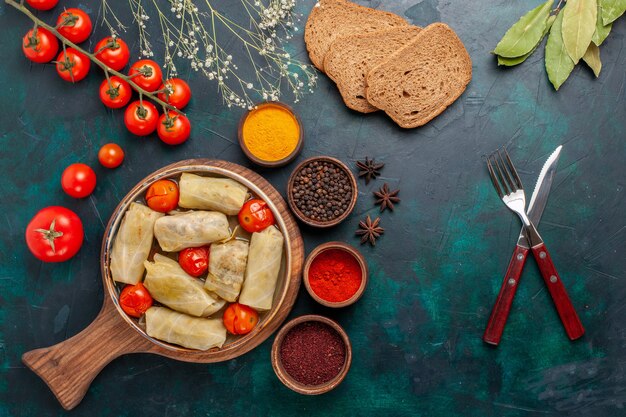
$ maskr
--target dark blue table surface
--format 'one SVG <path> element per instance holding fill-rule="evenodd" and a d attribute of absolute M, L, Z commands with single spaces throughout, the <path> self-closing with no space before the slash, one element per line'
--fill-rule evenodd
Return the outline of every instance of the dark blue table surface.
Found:
<path fill-rule="evenodd" d="M 619 20 L 601 50 L 603 69 L 597 81 L 589 69 L 580 64 L 557 94 L 546 79 L 542 49 L 517 68 L 500 70 L 490 52 L 508 27 L 539 1 L 497 0 L 457 1 L 405 1 L 361 3 L 397 12 L 419 26 L 443 20 L 457 31 L 473 59 L 473 80 L 462 97 L 441 116 L 420 129 L 401 130 L 381 114 L 361 115 L 347 110 L 331 81 L 321 75 L 316 91 L 294 106 L 304 122 L 307 142 L 299 159 L 322 154 L 336 156 L 352 166 L 356 160 L 371 155 L 386 163 L 381 179 L 366 185 L 361 181 L 358 204 L 351 218 L 328 232 L 302 228 L 307 251 L 330 239 L 359 245 L 353 231 L 365 214 L 378 215 L 370 192 L 386 182 L 401 189 L 398 210 L 381 216 L 386 232 L 375 248 L 362 247 L 372 274 L 366 294 L 355 306 L 333 312 L 315 304 L 303 290 L 290 317 L 315 312 L 338 320 L 353 339 L 354 359 L 348 378 L 336 390 L 321 397 L 303 397 L 284 388 L 272 371 L 269 352 L 273 336 L 249 354 L 226 363 L 205 365 L 184 363 L 149 355 L 130 355 L 115 360 L 96 378 L 82 403 L 71 414 L 79 416 L 249 416 L 311 414 L 331 416 L 527 416 L 626 416 L 626 322 L 623 318 L 626 295 L 624 164 L 626 160 L 626 76 L 625 19 Z M 226 109 L 215 92 L 215 84 L 186 70 L 182 72 L 195 93 L 187 112 L 193 125 L 192 138 L 183 146 L 167 147 L 155 137 L 136 138 L 124 130 L 121 111 L 105 110 L 96 96 L 103 75 L 96 70 L 74 87 L 58 78 L 52 66 L 32 65 L 21 56 L 20 39 L 32 24 L 23 15 L 0 5 L 0 41 L 0 157 L 2 208 L 0 223 L 0 417 L 66 415 L 44 383 L 20 362 L 24 351 L 61 342 L 84 329 L 95 318 L 104 297 L 99 268 L 99 250 L 104 227 L 116 204 L 137 181 L 166 164 L 193 157 L 222 158 L 260 171 L 284 195 L 286 180 L 295 164 L 274 171 L 255 168 L 245 158 L 236 141 L 236 126 L 242 111 Z M 487 177 L 482 155 L 506 144 L 525 184 L 532 185 L 545 159 L 559 143 L 565 145 L 551 195 L 540 228 L 588 333 L 579 342 L 568 341 L 533 260 L 527 265 L 500 348 L 485 346 L 480 339 L 521 224 L 499 201 Z M 78 256 L 63 264 L 43 264 L 29 254 L 22 236 L 31 215 L 47 205 L 64 205 L 78 212 L 85 225 L 85 242 Z M 58 180 L 64 168 L 72 162 L 86 162 L 96 169 L 99 184 L 91 197 L 77 201 L 63 194 Z M 124 165 L 108 171 L 97 164 L 97 149 L 113 140 L 126 150 Z M 77 5 L 97 16 L 99 1 L 61 2 L 66 7 Z M 307 60 L 300 32 L 291 45 L 297 56 Z M 100 26 L 86 45 L 90 49 L 105 32 Z M 314 1 L 302 0 L 297 7 L 306 16 Z M 132 29 L 127 36 L 136 56 L 136 38 Z M 126 11 L 126 2 L 109 2 Z M 57 12 L 41 14 L 51 22 Z"/>

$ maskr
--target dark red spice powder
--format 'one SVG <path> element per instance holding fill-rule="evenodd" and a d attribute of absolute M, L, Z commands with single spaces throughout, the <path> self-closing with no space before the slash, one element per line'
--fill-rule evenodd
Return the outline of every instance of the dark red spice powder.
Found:
<path fill-rule="evenodd" d="M 316 321 L 300 323 L 292 328 L 285 336 L 280 348 L 280 360 L 285 370 L 293 379 L 302 384 L 312 386 L 321 385 L 331 380 L 340 373 L 346 358 L 346 348 L 341 336 L 331 327 L 324 323 Z"/>
<path fill-rule="evenodd" d="M 316 295 L 325 300 L 331 302 L 342 302 L 347 300 L 353 296 L 358 290 L 361 284 L 362 278 L 362 272 L 359 264 L 352 254 L 344 250 L 338 249 L 330 249 L 322 252 L 315 257 L 310 266 L 308 274 L 309 283 L 311 288 Z"/>

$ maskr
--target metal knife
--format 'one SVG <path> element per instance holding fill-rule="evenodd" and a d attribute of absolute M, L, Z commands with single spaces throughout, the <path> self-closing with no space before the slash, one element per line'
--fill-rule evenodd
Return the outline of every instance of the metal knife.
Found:
<path fill-rule="evenodd" d="M 489 344 L 498 345 L 500 341 L 511 307 L 513 299 L 517 289 L 522 271 L 530 249 L 524 226 L 522 227 L 517 244 L 510 261 L 499 293 L 482 340 Z M 538 225 L 547 202 L 562 147 L 561 144 L 548 158 L 541 170 L 530 200 L 527 212 L 529 218 L 533 224 Z"/>

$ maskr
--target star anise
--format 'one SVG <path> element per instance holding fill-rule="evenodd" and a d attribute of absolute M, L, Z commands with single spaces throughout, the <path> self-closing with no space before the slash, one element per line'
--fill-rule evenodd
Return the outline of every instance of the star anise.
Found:
<path fill-rule="evenodd" d="M 379 226 L 380 222 L 380 217 L 375 218 L 373 222 L 368 214 L 365 220 L 361 220 L 359 223 L 359 227 L 355 233 L 361 237 L 360 243 L 363 244 L 369 242 L 373 246 L 375 246 L 376 240 L 378 238 L 384 233 L 384 228 Z"/>
<path fill-rule="evenodd" d="M 370 159 L 366 156 L 364 161 L 357 161 L 356 164 L 359 171 L 358 177 L 365 177 L 366 184 L 369 184 L 370 180 L 375 178 L 380 175 L 380 170 L 384 167 L 384 163 L 376 163 L 374 159 Z"/>
<path fill-rule="evenodd" d="M 400 198 L 396 196 L 401 191 L 398 189 L 390 191 L 387 183 L 385 183 L 378 191 L 374 191 L 373 194 L 377 199 L 375 204 L 380 204 L 380 212 L 383 212 L 387 207 L 390 211 L 394 211 L 394 204 L 400 202 Z"/>

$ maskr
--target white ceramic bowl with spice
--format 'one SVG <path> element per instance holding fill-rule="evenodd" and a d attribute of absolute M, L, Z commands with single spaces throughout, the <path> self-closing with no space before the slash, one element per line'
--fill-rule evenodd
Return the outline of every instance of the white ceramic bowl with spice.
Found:
<path fill-rule="evenodd" d="M 348 244 L 337 241 L 332 241 L 317 246 L 306 258 L 303 271 L 303 275 L 305 287 L 310 296 L 321 305 L 333 308 L 339 308 L 348 306 L 353 304 L 359 300 L 367 287 L 369 274 L 367 262 L 359 250 Z M 317 262 L 322 260 L 321 256 L 326 255 L 335 250 L 340 253 L 348 255 L 348 259 L 354 261 L 360 271 L 360 283 L 358 287 L 354 288 L 354 293 L 347 298 L 337 301 L 327 299 L 315 292 L 314 285 L 311 284 L 312 265 Z M 333 284 L 337 286 L 341 286 L 342 282 L 333 279 Z M 332 289 L 331 283 L 324 288 Z M 345 283 L 345 285 L 350 285 L 350 283 Z M 332 269 L 328 267 L 327 271 Z"/>
<path fill-rule="evenodd" d="M 352 350 L 351 343 L 347 334 L 339 324 L 332 320 L 323 316 L 317 315 L 305 315 L 296 318 L 290 321 L 282 327 L 275 338 L 272 346 L 271 357 L 272 364 L 274 371 L 281 382 L 290 389 L 298 393 L 306 395 L 317 395 L 325 393 L 334 389 L 344 380 L 350 368 L 352 356 Z M 343 343 L 345 354 L 343 363 L 335 376 L 329 380 L 323 383 L 315 385 L 308 385 L 300 382 L 290 374 L 286 368 L 282 358 L 281 349 L 290 332 L 298 326 L 302 324 L 317 322 L 325 325 L 336 332 Z M 307 343 L 307 347 L 316 348 L 320 343 Z"/>
<path fill-rule="evenodd" d="M 254 107 L 243 114 L 238 125 L 238 139 L 240 146 L 244 153 L 251 161 L 260 166 L 268 168 L 280 167 L 286 165 L 299 155 L 302 149 L 304 141 L 304 128 L 301 120 L 292 108 L 284 103 L 271 101 L 258 103 Z M 250 118 L 250 124 L 254 122 L 253 118 L 259 119 L 261 113 L 272 109 L 277 111 L 277 115 L 284 121 L 291 123 L 292 119 L 298 129 L 297 140 L 293 149 L 288 153 L 278 159 L 263 158 L 260 152 L 255 153 L 249 146 L 246 137 L 246 132 L 250 131 L 245 127 L 246 123 Z M 263 130 L 263 145 L 267 147 L 263 152 L 271 150 L 275 150 L 276 146 L 268 137 L 274 133 L 277 137 L 286 133 L 276 129 L 267 124 L 267 120 L 257 120 L 259 125 L 255 128 Z M 256 126 L 250 125 L 249 130 Z"/>

